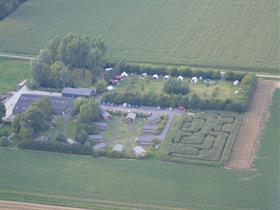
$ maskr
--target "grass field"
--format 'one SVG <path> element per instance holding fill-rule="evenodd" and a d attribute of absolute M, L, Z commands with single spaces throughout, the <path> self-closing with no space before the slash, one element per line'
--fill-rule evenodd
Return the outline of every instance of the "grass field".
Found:
<path fill-rule="evenodd" d="M 1 59 L 0 57 L 0 94 L 2 94 L 10 90 L 15 90 L 18 84 L 22 81 L 26 79 L 30 78 L 30 63 L 21 61 L 9 60 Z"/>
<path fill-rule="evenodd" d="M 234 92 L 240 90 L 240 86 L 234 86 L 232 82 L 225 81 L 221 80 L 216 81 L 214 85 L 207 85 L 202 81 L 200 81 L 193 86 L 188 78 L 183 81 L 189 86 L 190 90 L 189 95 L 195 94 L 202 99 L 212 99 L 214 94 L 216 99 L 219 99 L 223 101 L 228 98 L 232 99 L 236 99 Z M 146 93 L 152 92 L 158 95 L 164 92 L 164 82 L 162 78 L 158 80 L 153 80 L 149 78 L 143 79 L 139 76 L 135 75 L 135 76 L 130 75 L 126 80 L 121 81 L 114 91 L 123 93 L 128 91 L 137 92 L 141 94 Z"/>
<path fill-rule="evenodd" d="M 183 163 L 189 163 L 213 165 L 221 166 L 225 164 L 228 159 L 241 123 L 242 115 L 231 112 L 199 112 L 192 116 L 184 115 L 176 118 L 173 122 L 165 141 L 161 147 L 161 159 L 171 161 Z"/>
<path fill-rule="evenodd" d="M 136 161 L 113 159 L 85 157 L 79 156 L 17 150 L 0 149 L 0 199 L 4 199 L 86 207 L 98 207 L 97 209 L 145 209 L 176 210 L 176 207 L 188 208 L 192 210 L 279 210 L 279 140 L 280 136 L 279 129 L 279 123 L 280 115 L 279 111 L 280 89 L 275 95 L 270 119 L 264 132 L 256 161 L 256 171 L 240 171 L 214 167 L 209 167 L 152 161 Z"/>
<path fill-rule="evenodd" d="M 83 33 L 90 35 L 102 35 L 109 48 L 109 58 L 116 61 L 124 58 L 129 61 L 174 64 L 200 65 L 216 67 L 223 66 L 229 68 L 233 67 L 252 68 L 261 72 L 279 73 L 279 0 L 258 1 L 254 0 L 199 0 L 152 0 L 122 0 L 118 1 L 110 0 L 103 1 L 99 0 L 50 0 L 46 1 L 40 0 L 29 0 L 8 17 L 0 23 L 0 51 L 28 54 L 37 54 L 40 48 L 44 47 L 49 40 L 56 35 L 63 35 L 68 32 Z"/>

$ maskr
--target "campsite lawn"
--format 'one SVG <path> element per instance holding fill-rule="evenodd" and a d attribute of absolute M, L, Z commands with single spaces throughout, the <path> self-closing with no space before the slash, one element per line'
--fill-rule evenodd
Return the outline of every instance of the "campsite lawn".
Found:
<path fill-rule="evenodd" d="M 1 59 L 0 57 L 0 94 L 2 94 L 10 90 L 15 90 L 18 84 L 22 81 L 26 79 L 30 78 L 30 63 L 21 61 L 11 60 Z"/>
<path fill-rule="evenodd" d="M 193 210 L 215 210 L 219 209 L 226 210 L 279 210 L 279 142 L 280 134 L 278 129 L 280 116 L 279 110 L 280 90 L 275 92 L 271 116 L 265 129 L 255 163 L 256 171 L 248 171 L 230 170 L 223 168 L 201 166 L 142 160 L 137 161 L 102 158 L 95 158 L 88 156 L 81 156 L 31 151 L 0 149 L 0 199 L 13 200 L 65 205 L 103 209 L 164 209 L 174 210 L 178 207 L 187 208 Z"/>
<path fill-rule="evenodd" d="M 109 122 L 108 123 L 109 127 L 104 133 L 104 142 L 108 144 L 110 148 L 111 147 L 112 147 L 116 144 L 123 144 L 127 150 L 131 150 L 134 145 L 135 147 L 135 138 L 139 137 L 142 132 L 143 127 L 145 119 L 142 117 L 137 117 L 137 119 L 135 123 L 128 123 L 124 116 L 113 116 L 113 119 Z"/>
<path fill-rule="evenodd" d="M 223 1 L 206 0 L 202 1 L 194 0 L 140 0 L 108 0 L 104 1 L 96 0 L 85 0 L 81 1 L 75 0 L 50 0 L 46 1 L 40 0 L 28 0 L 9 16 L 0 22 L 0 51 L 4 52 L 28 54 L 38 54 L 39 50 L 45 46 L 50 39 L 56 35 L 64 35 L 68 32 L 86 34 L 92 36 L 101 35 L 104 39 L 108 46 L 108 56 L 111 61 L 118 61 L 122 59 L 133 62 L 140 62 L 172 64 L 180 64 L 197 66 L 224 67 L 234 69 L 236 67 L 268 73 L 279 73 L 279 2 L 275 0 L 258 1 L 254 0 Z"/>
<path fill-rule="evenodd" d="M 207 85 L 204 81 L 200 81 L 195 84 L 191 84 L 190 79 L 186 78 L 184 81 L 190 88 L 189 96 L 195 94 L 202 99 L 212 99 L 214 95 L 216 99 L 224 100 L 228 98 L 235 99 L 235 91 L 238 91 L 240 89 L 239 86 L 234 86 L 232 82 L 221 80 L 215 81 L 215 84 L 211 85 Z M 164 82 L 161 76 L 159 80 L 152 80 L 149 76 L 144 80 L 141 76 L 135 75 L 129 75 L 129 77 L 122 81 L 120 83 L 115 89 L 114 91 L 123 93 L 128 92 L 136 92 L 142 94 L 152 92 L 158 94 L 164 93 Z"/>

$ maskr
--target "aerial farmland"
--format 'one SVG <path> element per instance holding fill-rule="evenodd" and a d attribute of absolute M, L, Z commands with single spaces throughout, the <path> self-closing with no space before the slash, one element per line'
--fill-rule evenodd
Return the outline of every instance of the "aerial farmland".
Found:
<path fill-rule="evenodd" d="M 116 210 L 280 210 L 279 165 L 279 101 L 280 97 L 279 66 L 279 2 L 275 0 L 259 1 L 225 0 L 119 0 L 0 0 L 0 210 L 28 209 L 79 210 L 89 209 Z"/>

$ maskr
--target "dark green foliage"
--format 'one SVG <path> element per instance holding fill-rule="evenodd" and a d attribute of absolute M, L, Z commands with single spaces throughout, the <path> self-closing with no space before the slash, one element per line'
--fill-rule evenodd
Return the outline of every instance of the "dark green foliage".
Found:
<path fill-rule="evenodd" d="M 103 80 L 101 80 L 97 82 L 96 87 L 97 94 L 101 94 L 105 92 L 106 92 L 107 83 Z"/>
<path fill-rule="evenodd" d="M 6 115 L 6 109 L 4 103 L 0 102 L 0 124 L 2 122 L 2 118 Z"/>
<path fill-rule="evenodd" d="M 72 145 L 60 143 L 58 142 L 41 142 L 33 140 L 26 140 L 28 141 L 23 141 L 18 144 L 18 147 L 22 149 L 38 150 L 43 151 L 48 151 L 62 153 L 78 154 L 83 155 L 91 155 L 92 153 L 92 147 L 84 145 L 78 144 L 72 144 Z"/>
<path fill-rule="evenodd" d="M 79 130 L 83 130 L 89 135 L 94 135 L 98 133 L 97 128 L 94 124 L 85 123 L 81 123 L 78 125 L 77 132 L 79 132 Z"/>
<path fill-rule="evenodd" d="M 56 141 L 60 142 L 65 143 L 67 139 L 66 138 L 64 134 L 60 133 L 56 136 Z"/>
<path fill-rule="evenodd" d="M 19 5 L 25 1 L 27 0 L 0 0 L 0 20 L 4 18 L 14 11 Z"/>
<path fill-rule="evenodd" d="M 76 135 L 76 139 L 75 137 L 76 141 L 77 141 L 83 145 L 84 145 L 88 138 L 88 133 L 84 130 L 80 130 L 82 129 L 78 130 L 77 134 Z"/>
<path fill-rule="evenodd" d="M 9 142 L 8 137 L 4 136 L 0 137 L 0 147 L 5 147 L 9 146 Z"/>
<path fill-rule="evenodd" d="M 188 93 L 189 92 L 189 88 L 187 83 L 183 81 L 174 79 L 169 79 L 171 80 L 166 81 L 164 85 L 164 91 L 169 94 L 180 94 L 184 95 Z"/>

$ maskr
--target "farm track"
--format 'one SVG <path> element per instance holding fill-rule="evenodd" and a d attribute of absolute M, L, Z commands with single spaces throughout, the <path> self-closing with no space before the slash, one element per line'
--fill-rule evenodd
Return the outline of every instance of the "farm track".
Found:
<path fill-rule="evenodd" d="M 264 80 L 259 80 L 255 93 L 252 100 L 252 104 L 249 112 L 245 113 L 244 117 L 241 124 L 231 155 L 229 162 L 226 164 L 226 168 L 240 169 L 248 170 L 254 168 L 253 161 L 256 156 L 256 152 L 258 147 L 259 140 L 261 136 L 262 130 L 265 126 L 266 121 L 268 117 L 269 113 L 268 113 L 270 105 L 271 104 L 274 91 L 276 88 L 280 88 L 280 82 Z"/>

